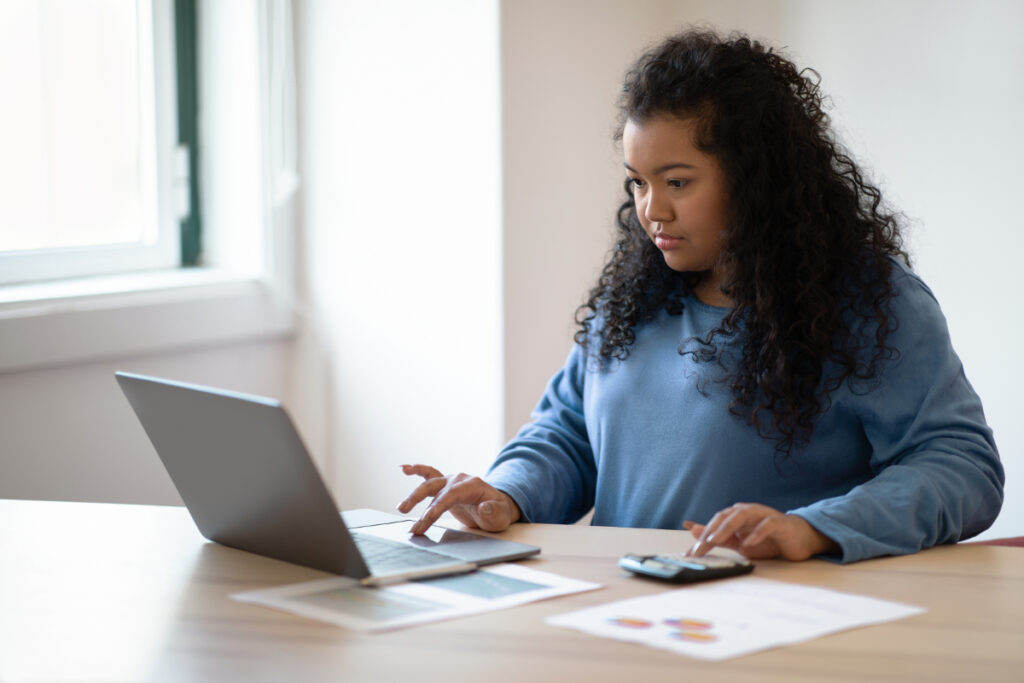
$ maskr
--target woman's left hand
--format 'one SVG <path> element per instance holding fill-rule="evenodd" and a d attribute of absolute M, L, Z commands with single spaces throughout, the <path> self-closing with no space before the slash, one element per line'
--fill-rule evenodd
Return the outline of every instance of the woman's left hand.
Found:
<path fill-rule="evenodd" d="M 749 503 L 739 503 L 720 511 L 705 525 L 687 521 L 683 526 L 698 540 L 688 553 L 695 556 L 704 556 L 714 547 L 724 547 L 737 551 L 750 559 L 766 559 L 778 557 L 794 561 L 804 560 L 814 555 L 839 552 L 838 545 L 799 516 L 786 514 L 764 505 Z"/>

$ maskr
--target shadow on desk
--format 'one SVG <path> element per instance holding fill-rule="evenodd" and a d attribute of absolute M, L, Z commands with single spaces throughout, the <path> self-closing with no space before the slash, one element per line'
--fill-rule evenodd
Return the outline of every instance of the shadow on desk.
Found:
<path fill-rule="evenodd" d="M 302 663 L 301 648 L 292 647 L 297 641 L 309 647 L 322 640 L 331 628 L 268 609 L 237 602 L 229 598 L 232 593 L 323 578 L 329 574 L 208 542 L 199 549 L 188 579 L 184 582 L 162 644 L 156 649 L 149 680 L 289 680 L 299 671 L 308 670 L 308 662 Z"/>
<path fill-rule="evenodd" d="M 330 577 L 330 574 L 207 542 L 197 551 L 189 579 L 183 584 L 162 640 L 156 647 L 146 680 L 217 681 L 274 681 L 307 680 L 370 681 L 415 680 L 426 683 L 437 680 L 495 680 L 495 651 L 507 643 L 507 632 L 479 627 L 491 620 L 508 620 L 508 612 L 472 619 L 460 619 L 380 634 L 367 634 L 259 606 L 232 600 L 230 594 Z M 506 663 L 498 680 L 531 680 L 520 657 Z M 546 639 L 529 640 L 531 656 L 551 657 Z M 455 652 L 459 655 L 455 678 L 445 679 L 443 662 Z M 557 666 L 578 667 L 572 659 L 555 663 L 556 680 L 571 680 L 571 672 Z"/>

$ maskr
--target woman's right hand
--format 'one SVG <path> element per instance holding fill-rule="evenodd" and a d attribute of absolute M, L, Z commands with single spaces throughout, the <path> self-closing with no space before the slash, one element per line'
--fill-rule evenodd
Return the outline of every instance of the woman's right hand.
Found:
<path fill-rule="evenodd" d="M 405 515 L 428 496 L 434 500 L 426 509 L 419 520 L 411 528 L 412 534 L 421 535 L 446 511 L 450 511 L 456 519 L 467 526 L 490 532 L 502 531 L 521 518 L 521 511 L 511 497 L 489 485 L 481 478 L 461 473 L 447 476 L 431 466 L 418 464 L 400 466 L 406 475 L 423 477 L 424 481 L 396 508 Z"/>

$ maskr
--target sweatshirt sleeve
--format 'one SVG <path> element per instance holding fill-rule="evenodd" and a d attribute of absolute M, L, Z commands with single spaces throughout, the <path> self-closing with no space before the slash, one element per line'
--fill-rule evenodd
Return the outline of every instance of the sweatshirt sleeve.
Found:
<path fill-rule="evenodd" d="M 899 355 L 882 368 L 882 374 L 861 392 L 853 385 L 854 406 L 873 451 L 870 462 L 873 478 L 844 494 L 791 511 L 840 544 L 842 562 L 851 562 L 876 556 L 911 553 L 937 544 L 950 543 L 976 535 L 991 525 L 1002 506 L 1004 475 L 990 427 L 986 423 L 979 397 L 974 392 L 952 347 L 946 322 L 930 289 L 912 273 L 897 275 L 897 294 L 891 305 L 899 325 L 886 343 L 897 350 Z"/>
<path fill-rule="evenodd" d="M 532 413 L 532 418 L 502 450 L 485 478 L 492 485 L 510 495 L 520 508 L 524 521 L 551 523 L 571 523 L 577 521 L 593 506 L 596 477 L 595 459 L 588 437 L 583 408 L 583 393 L 586 368 L 586 352 L 577 344 L 572 350 L 564 366 L 550 381 L 540 401 Z"/>

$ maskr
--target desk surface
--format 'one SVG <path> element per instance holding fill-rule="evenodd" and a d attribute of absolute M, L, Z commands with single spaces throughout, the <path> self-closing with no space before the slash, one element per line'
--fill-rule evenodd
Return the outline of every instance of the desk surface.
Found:
<path fill-rule="evenodd" d="M 0 500 L 0 680 L 134 680 L 541 681 L 667 681 L 695 674 L 701 681 L 1024 681 L 1024 550 L 970 545 L 937 548 L 914 555 L 839 566 L 822 561 L 758 563 L 757 576 L 927 606 L 926 614 L 723 662 L 707 662 L 545 625 L 543 617 L 616 600 L 668 590 L 658 584 L 629 577 L 616 567 L 615 558 L 625 552 L 652 552 L 679 549 L 689 536 L 681 532 L 576 526 L 516 525 L 505 535 L 542 546 L 544 553 L 529 566 L 605 585 L 604 589 L 511 609 L 370 636 L 226 598 L 230 593 L 324 577 L 323 573 L 204 542 L 184 508 Z"/>

